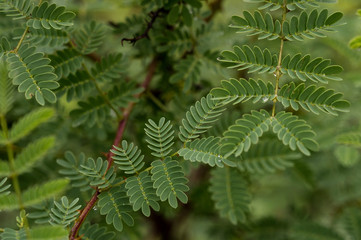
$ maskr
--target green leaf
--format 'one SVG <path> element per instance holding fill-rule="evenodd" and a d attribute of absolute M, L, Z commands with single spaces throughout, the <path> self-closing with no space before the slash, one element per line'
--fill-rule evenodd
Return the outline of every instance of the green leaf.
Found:
<path fill-rule="evenodd" d="M 127 190 L 127 195 L 129 196 L 130 202 L 133 206 L 133 211 L 137 211 L 141 209 L 143 214 L 148 217 L 150 216 L 150 208 L 152 208 L 156 211 L 160 211 L 160 205 L 156 202 L 160 200 L 159 199 L 154 188 L 153 187 L 153 183 L 151 177 L 148 172 L 141 172 L 138 176 L 134 176 L 127 178 L 125 186 Z"/>
<path fill-rule="evenodd" d="M 214 100 L 220 100 L 226 103 L 234 102 L 233 104 L 243 103 L 250 100 L 254 103 L 261 101 L 264 103 L 268 101 L 272 101 L 275 97 L 274 92 L 275 92 L 275 88 L 271 82 L 266 83 L 260 79 L 257 81 L 251 78 L 248 80 L 242 78 L 238 80 L 233 78 L 227 80 L 222 80 L 221 83 L 222 87 L 213 88 L 210 93 L 214 96 Z"/>
<path fill-rule="evenodd" d="M 0 235 L 3 240 L 27 240 L 27 237 L 25 229 L 16 230 L 8 228 L 5 228 L 4 231 Z"/>
<path fill-rule="evenodd" d="M 326 113 L 333 115 L 338 115 L 336 111 L 344 112 L 348 112 L 350 105 L 349 101 L 341 100 L 344 94 L 338 93 L 331 89 L 327 89 L 324 87 L 318 87 L 315 85 L 311 85 L 307 86 L 303 83 L 296 86 L 293 82 L 292 83 L 283 85 L 277 96 L 277 100 L 282 103 L 284 107 L 292 107 L 295 111 L 299 110 L 299 106 L 306 110 L 314 113 L 318 115 L 320 111 Z"/>
<path fill-rule="evenodd" d="M 14 124 L 9 133 L 9 141 L 14 143 L 15 142 L 26 136 L 41 124 L 49 120 L 54 114 L 54 110 L 50 108 L 40 108 L 38 109 L 33 111 L 29 113 L 23 117 L 16 123 Z"/>
<path fill-rule="evenodd" d="M 290 235 L 292 240 L 317 240 L 321 239 L 336 240 L 340 240 L 344 239 L 331 229 L 320 225 L 308 222 L 307 223 L 303 223 L 294 225 L 290 231 Z"/>
<path fill-rule="evenodd" d="M 0 2 L 0 12 L 4 12 L 8 17 L 12 17 L 13 20 L 23 19 L 30 16 L 34 7 L 34 3 L 32 1 L 24 0 L 5 0 Z"/>
<path fill-rule="evenodd" d="M 331 27 L 342 18 L 343 14 L 341 12 L 337 12 L 328 16 L 328 10 L 324 9 L 319 12 L 315 8 L 309 15 L 306 11 L 302 11 L 299 16 L 292 17 L 291 21 L 284 24 L 283 33 L 286 39 L 291 41 L 295 40 L 302 41 L 305 39 L 303 38 L 313 39 L 316 37 L 327 37 L 321 32 L 326 31 L 333 31 Z"/>
<path fill-rule="evenodd" d="M 299 159 L 303 156 L 302 155 L 291 151 L 281 143 L 273 140 L 267 141 L 262 141 L 250 148 L 249 152 L 243 152 L 240 159 L 237 163 L 237 167 L 242 171 L 246 171 L 252 174 L 258 174 L 273 173 L 280 170 L 284 170 L 294 165 L 294 160 Z"/>
<path fill-rule="evenodd" d="M 49 181 L 44 184 L 31 187 L 26 190 L 22 193 L 23 206 L 26 207 L 32 206 L 45 200 L 53 197 L 59 194 L 64 191 L 70 181 L 66 179 L 58 179 L 56 180 Z M 10 194 L 6 196 L 0 196 L 0 210 L 11 210 L 19 208 L 17 198 L 14 194 Z"/>
<path fill-rule="evenodd" d="M 61 202 L 58 202 L 54 201 L 54 203 L 55 207 L 51 208 L 51 211 L 49 215 L 50 215 L 51 219 L 50 223 L 53 225 L 60 225 L 64 227 L 65 227 L 71 224 L 76 219 L 79 214 L 78 210 L 81 208 L 81 205 L 75 205 L 79 202 L 79 198 L 74 199 L 71 203 L 65 195 L 61 198 Z"/>
<path fill-rule="evenodd" d="M 86 161 L 85 154 L 81 152 L 77 158 L 72 152 L 68 151 L 66 151 L 64 155 L 65 159 L 58 159 L 56 160 L 57 164 L 61 166 L 63 168 L 58 172 L 63 175 L 64 175 L 69 179 L 71 180 L 71 183 L 74 188 L 80 188 L 81 191 L 85 191 L 90 189 L 90 183 L 91 179 L 90 179 L 85 175 L 81 172 L 82 167 L 81 166 L 86 164 Z"/>
<path fill-rule="evenodd" d="M 297 8 L 304 9 L 308 6 L 315 7 L 316 7 L 320 6 L 316 3 L 337 3 L 337 0 L 287 0 L 287 9 L 291 11 L 293 11 L 297 9 Z M 260 3 L 264 4 L 259 7 L 260 11 L 261 10 L 268 8 L 270 8 L 270 11 L 274 11 L 280 9 L 282 5 L 283 7 L 284 1 L 285 0 L 244 0 L 245 2 L 256 3 Z"/>
<path fill-rule="evenodd" d="M 89 54 L 96 51 L 102 44 L 105 36 L 106 36 L 106 30 L 104 25 L 100 23 L 94 21 L 90 21 L 81 28 L 77 29 L 74 33 L 73 36 L 75 41 L 75 45 L 77 50 L 84 55 Z"/>
<path fill-rule="evenodd" d="M 194 163 L 195 161 L 200 162 L 207 164 L 211 166 L 224 167 L 224 163 L 229 166 L 234 167 L 237 165 L 235 163 L 229 160 L 225 157 L 221 155 L 220 150 L 221 145 L 220 144 L 220 138 L 216 138 L 212 137 L 197 139 L 191 142 L 186 142 L 185 146 L 178 151 L 179 156 L 183 157 L 185 160 L 189 160 Z"/>
<path fill-rule="evenodd" d="M 349 132 L 351 133 L 346 133 L 342 134 L 337 137 L 337 142 L 342 144 L 356 147 L 360 148 L 361 146 L 361 133 L 357 132 Z"/>
<path fill-rule="evenodd" d="M 331 60 L 320 58 L 311 59 L 310 55 L 303 55 L 299 53 L 292 56 L 288 55 L 283 58 L 281 64 L 281 69 L 282 74 L 286 74 L 293 79 L 299 79 L 302 81 L 310 80 L 314 82 L 328 83 L 328 80 L 339 81 L 343 79 L 332 75 L 342 72 L 342 67 L 334 65 L 331 65 Z M 222 57 L 218 59 L 225 66 L 229 68 L 235 68 L 238 70 L 248 70 L 248 73 L 269 73 L 273 74 L 276 70 L 278 63 L 278 58 L 276 54 L 271 54 L 267 48 L 263 50 L 256 46 L 252 49 L 247 45 L 243 45 L 242 47 L 234 46 L 233 51 L 222 51 Z"/>
<path fill-rule="evenodd" d="M 185 184 L 189 181 L 185 178 L 184 173 L 182 168 L 177 161 L 173 160 L 168 156 L 164 161 L 158 160 L 152 162 L 152 167 L 153 167 L 151 171 L 152 175 L 153 186 L 156 190 L 157 197 L 158 195 L 161 201 L 168 201 L 171 207 L 177 208 L 178 204 L 177 199 L 179 199 L 183 204 L 187 203 L 188 199 L 187 195 L 185 194 L 190 188 Z"/>
<path fill-rule="evenodd" d="M 62 240 L 67 238 L 68 236 L 68 231 L 60 226 L 37 226 L 39 227 L 34 227 L 30 229 L 30 236 L 31 240 Z"/>
<path fill-rule="evenodd" d="M 219 101 L 212 100 L 212 95 L 208 95 L 204 97 L 193 106 L 191 106 L 189 111 L 187 111 L 186 116 L 182 121 L 182 125 L 179 129 L 179 137 L 182 142 L 187 142 L 199 137 L 203 133 L 204 133 L 210 128 L 212 123 L 216 122 L 221 115 L 225 108 L 223 108 L 223 104 Z"/>
<path fill-rule="evenodd" d="M 168 12 L 167 18 L 167 22 L 171 25 L 175 24 L 177 21 L 179 17 L 180 7 L 178 4 L 174 6 L 173 6 L 169 13 Z"/>
<path fill-rule="evenodd" d="M 123 231 L 123 221 L 129 226 L 134 226 L 134 221 L 129 212 L 132 212 L 132 209 L 129 203 L 129 200 L 123 187 L 118 188 L 113 188 L 108 191 L 103 192 L 99 195 L 99 199 L 98 204 L 100 208 L 100 215 L 106 215 L 106 224 L 113 224 L 114 228 L 118 231 Z"/>
<path fill-rule="evenodd" d="M 30 42 L 35 45 L 45 46 L 54 47 L 60 47 L 69 42 L 69 37 L 66 31 L 53 29 L 54 28 L 48 29 L 43 28 L 37 29 L 33 28 L 29 28 L 30 37 L 29 38 L 29 42 Z"/>
<path fill-rule="evenodd" d="M 340 164 L 346 167 L 351 167 L 355 165 L 359 162 L 360 158 L 360 154 L 358 150 L 356 148 L 348 146 L 337 146 L 339 147 L 335 148 L 334 153 L 337 159 Z"/>
<path fill-rule="evenodd" d="M 113 159 L 115 164 L 117 164 L 120 170 L 124 171 L 124 173 L 129 174 L 138 174 L 145 164 L 143 160 L 145 155 L 141 155 L 141 150 L 136 146 L 133 143 L 129 144 L 126 140 L 122 140 L 121 147 L 113 146 L 114 149 L 111 149 L 111 152 L 115 155 L 111 157 Z"/>
<path fill-rule="evenodd" d="M 86 93 L 95 88 L 94 84 L 92 80 L 93 77 L 86 71 L 81 70 L 74 73 L 75 74 L 70 74 L 67 78 L 63 78 L 59 80 L 60 87 L 55 91 L 61 95 L 66 93 L 67 94 L 66 98 L 68 102 L 72 101 L 74 97 L 81 98 L 86 94 Z"/>
<path fill-rule="evenodd" d="M 87 222 L 83 224 L 79 231 L 79 235 L 88 240 L 102 240 L 107 239 L 105 240 L 110 240 L 114 239 L 115 235 L 115 232 L 109 231 L 108 232 L 106 227 L 100 227 L 99 224 L 92 224 L 92 225 L 88 222 Z"/>
<path fill-rule="evenodd" d="M 246 221 L 246 214 L 249 210 L 250 198 L 251 198 L 246 185 L 246 182 L 237 170 L 227 167 L 223 168 L 216 168 L 211 171 L 211 176 L 210 183 L 211 185 L 209 189 L 212 195 L 212 199 L 215 203 L 215 208 L 218 210 L 221 217 L 228 218 L 232 224 L 242 223 Z"/>
<path fill-rule="evenodd" d="M 277 20 L 275 21 L 271 15 L 267 12 L 264 17 L 259 11 L 255 11 L 253 15 L 247 11 L 243 12 L 244 17 L 236 16 L 232 16 L 232 24 L 229 26 L 238 30 L 237 33 L 245 33 L 249 36 L 258 35 L 258 40 L 264 39 L 273 40 L 277 39 L 281 37 L 281 23 Z"/>
<path fill-rule="evenodd" d="M 41 138 L 31 143 L 27 146 L 27 147 L 23 149 L 21 153 L 16 156 L 14 163 L 14 169 L 16 170 L 16 174 L 19 175 L 25 172 L 30 171 L 33 166 L 44 157 L 48 150 L 54 146 L 55 141 L 55 137 L 51 136 L 47 137 Z"/>
<path fill-rule="evenodd" d="M 11 78 L 14 85 L 18 85 L 18 92 L 25 92 L 26 99 L 31 99 L 34 95 L 40 106 L 45 104 L 43 93 L 45 91 L 56 89 L 59 85 L 56 81 L 58 76 L 53 73 L 54 69 L 49 64 L 50 60 L 47 58 L 45 58 L 43 53 L 37 51 L 35 47 L 28 44 L 22 44 L 17 52 L 8 52 L 6 61 L 8 62 L 9 76 Z M 50 82 L 52 83 L 51 87 L 42 85 L 45 82 Z M 50 102 L 54 102 L 54 98 Z"/>
<path fill-rule="evenodd" d="M 351 238 L 349 239 L 356 240 L 360 240 L 361 238 L 361 213 L 360 209 L 352 207 L 345 209 L 343 213 L 342 212 L 341 222 L 343 226 L 346 230 L 348 234 Z"/>
<path fill-rule="evenodd" d="M 89 97 L 86 101 L 82 101 L 78 102 L 79 108 L 74 110 L 70 114 L 74 120 L 73 125 L 75 127 L 85 123 L 92 128 L 96 123 L 100 124 L 104 124 L 105 120 L 109 117 L 111 110 L 108 104 L 104 99 L 104 95 L 99 95 L 95 97 Z M 143 91 L 143 88 L 137 88 L 134 82 L 130 82 L 128 83 L 123 81 L 117 86 L 116 86 L 106 94 L 109 101 L 115 106 L 119 108 L 124 108 L 131 102 L 136 102 L 139 100 L 133 96 Z"/>
<path fill-rule="evenodd" d="M 313 139 L 316 134 L 312 131 L 310 126 L 303 120 L 298 119 L 298 116 L 293 115 L 291 112 L 285 112 L 283 111 L 276 114 L 276 115 L 272 120 L 271 124 L 274 132 L 282 143 L 289 146 L 291 150 L 295 151 L 297 149 L 301 151 L 304 155 L 309 156 L 311 152 L 308 150 L 317 151 L 318 149 L 318 143 Z"/>
<path fill-rule="evenodd" d="M 189 56 L 185 59 L 180 60 L 180 61 L 174 66 L 175 72 L 169 79 L 170 83 L 177 83 L 181 81 L 184 81 L 184 85 L 183 90 L 185 92 L 189 91 L 192 85 L 195 83 L 199 82 L 200 74 L 201 60 L 193 56 Z"/>
<path fill-rule="evenodd" d="M 247 152 L 250 148 L 252 144 L 257 144 L 259 140 L 263 133 L 269 130 L 269 126 L 271 119 L 269 113 L 264 110 L 258 111 L 252 111 L 251 114 L 244 114 L 242 118 L 236 120 L 235 124 L 229 126 L 228 130 L 223 133 L 223 137 L 221 140 L 221 153 L 226 157 L 230 156 L 233 154 L 236 156 L 240 156 L 243 152 Z"/>
<path fill-rule="evenodd" d="M 170 121 L 166 121 L 164 117 L 162 117 L 157 124 L 152 120 L 150 119 L 149 118 L 148 123 L 144 124 L 146 125 L 145 132 L 148 137 L 146 141 L 149 145 L 148 144 L 148 148 L 152 150 L 152 155 L 159 158 L 163 159 L 170 154 L 172 150 L 171 147 L 172 147 L 174 143 L 173 138 L 174 140 L 174 132 L 173 127 L 170 123 Z"/>
<path fill-rule="evenodd" d="M 192 14 L 191 14 L 189 9 L 187 7 L 183 6 L 181 14 L 182 14 L 182 17 L 184 22 L 186 26 L 191 26 L 193 21 L 192 16 Z"/>
<path fill-rule="evenodd" d="M 82 164 L 80 166 L 79 172 L 84 175 L 88 177 L 89 177 L 89 184 L 92 186 L 97 187 L 100 189 L 106 188 L 111 186 L 111 185 L 114 181 L 116 177 L 116 175 L 113 167 L 108 168 L 108 161 L 98 157 L 95 162 L 95 160 L 91 158 L 90 158 Z"/>
<path fill-rule="evenodd" d="M 0 64 L 0 115 L 4 115 L 12 109 L 14 100 L 14 88 L 10 80 L 7 75 L 8 74 L 6 65 L 5 63 L 1 61 Z"/>
<path fill-rule="evenodd" d="M 58 79 L 64 78 L 68 77 L 70 73 L 74 73 L 81 68 L 83 61 L 83 57 L 77 50 L 67 48 L 61 51 L 57 51 L 55 55 L 50 55 L 49 57 L 51 61 L 50 63 L 54 68 L 55 73 L 58 77 Z"/>
<path fill-rule="evenodd" d="M 50 4 L 50 6 L 48 2 L 44 2 L 39 6 L 35 6 L 32 12 L 31 17 L 26 23 L 28 27 L 32 27 L 36 29 L 44 28 L 49 29 L 53 28 L 59 30 L 65 27 L 74 25 L 72 21 L 75 16 L 74 12 L 66 11 L 64 6 L 59 7 L 55 4 Z"/>
<path fill-rule="evenodd" d="M 6 185 L 5 184 L 7 180 L 7 178 L 5 178 L 1 180 L 0 183 L 0 196 L 4 196 L 10 194 L 10 191 L 6 191 L 10 188 L 11 185 L 10 184 Z"/>

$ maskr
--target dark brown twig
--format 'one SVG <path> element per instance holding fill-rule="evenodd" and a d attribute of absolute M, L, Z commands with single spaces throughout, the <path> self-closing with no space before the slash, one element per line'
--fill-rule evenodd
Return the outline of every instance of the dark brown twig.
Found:
<path fill-rule="evenodd" d="M 98 199 L 100 192 L 97 187 L 96 190 L 92 197 L 85 207 L 81 211 L 79 216 L 76 220 L 71 230 L 69 236 L 70 240 L 80 239 L 77 236 L 80 228 L 89 213 L 96 203 Z M 123 119 L 119 122 L 117 132 L 113 142 L 112 149 L 116 146 L 118 146 L 122 139 L 125 129 L 127 123 L 129 119 L 130 114 L 135 104 L 136 103 L 132 102 L 123 110 Z M 144 89 L 144 90 L 148 89 L 150 83 L 153 78 L 157 65 L 156 59 L 153 60 L 149 65 L 146 77 L 141 85 Z M 111 166 L 113 162 L 112 156 L 114 155 L 110 150 L 107 155 L 108 167 L 107 172 Z M 135 95 L 136 98 L 140 98 L 143 93 L 140 93 Z"/>
<path fill-rule="evenodd" d="M 126 41 L 134 45 L 137 41 L 142 39 L 145 38 L 149 38 L 148 32 L 152 29 L 154 23 L 160 14 L 160 13 L 166 11 L 162 8 L 161 8 L 154 12 L 153 11 L 149 13 L 150 19 L 151 17 L 150 21 L 147 21 L 147 27 L 144 32 L 140 35 L 136 36 L 132 38 L 123 38 L 121 41 L 122 46 L 125 40 Z"/>

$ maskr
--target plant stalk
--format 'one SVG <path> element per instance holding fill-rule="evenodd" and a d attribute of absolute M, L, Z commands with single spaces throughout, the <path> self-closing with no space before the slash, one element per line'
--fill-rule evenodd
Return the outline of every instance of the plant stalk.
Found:
<path fill-rule="evenodd" d="M 281 38 L 280 49 L 278 59 L 278 64 L 275 73 L 276 78 L 275 91 L 275 96 L 273 100 L 272 115 L 273 118 L 275 115 L 276 106 L 278 93 L 279 86 L 279 82 L 282 75 L 281 68 L 283 51 L 285 39 L 283 35 Z M 283 29 L 284 22 L 286 21 L 287 7 L 287 1 L 285 0 L 284 1 L 282 8 L 283 9 L 281 25 L 281 29 Z"/>

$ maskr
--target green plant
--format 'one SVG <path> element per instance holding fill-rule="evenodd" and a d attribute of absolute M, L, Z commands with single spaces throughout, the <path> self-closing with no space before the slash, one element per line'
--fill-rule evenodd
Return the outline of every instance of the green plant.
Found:
<path fill-rule="evenodd" d="M 123 235 L 135 239 L 147 230 L 138 221 L 152 221 L 156 227 L 165 223 L 160 238 L 167 239 L 183 238 L 178 227 L 189 214 L 187 206 L 197 208 L 215 218 L 208 204 L 211 199 L 220 216 L 231 222 L 222 221 L 233 237 L 260 240 L 272 221 L 252 220 L 255 189 L 263 176 L 284 177 L 282 171 L 295 175 L 313 189 L 316 185 L 314 171 L 306 161 L 306 157 L 327 157 L 328 152 L 312 153 L 326 148 L 319 144 L 313 127 L 325 116 L 338 116 L 340 112 L 349 112 L 350 105 L 341 93 L 327 86 L 343 79 L 339 75 L 344 69 L 327 58 L 313 56 L 305 49 L 296 49 L 309 39 L 323 38 L 340 25 L 343 14 L 339 12 L 330 13 L 327 9 L 319 10 L 319 4 L 337 2 L 333 0 L 250 0 L 245 2 L 260 4 L 257 11 L 243 11 L 243 16 L 232 16 L 231 32 L 223 31 L 223 39 L 215 30 L 214 21 L 223 1 L 205 3 L 197 0 L 173 1 L 142 1 L 140 6 L 144 14 L 128 18 L 122 23 L 83 20 L 88 19 L 75 4 L 72 10 L 49 1 L 15 0 L 0 0 L 0 20 L 9 20 L 16 26 L 15 30 L 4 33 L 1 41 L 0 90 L 0 152 L 7 160 L 0 163 L 0 210 L 20 210 L 17 227 L 0 229 L 2 239 L 121 239 Z M 290 223 L 276 224 L 270 227 L 274 235 L 267 235 L 272 239 L 341 239 L 344 235 L 358 240 L 359 210 L 347 210 L 349 206 L 342 206 L 342 217 L 336 217 L 344 231 L 339 233 L 317 223 L 306 223 L 294 212 Z M 339 135 L 335 156 L 343 167 L 355 166 L 358 162 L 359 135 Z M 221 43 L 237 36 L 233 49 L 219 52 L 212 40 L 222 39 Z M 234 34 L 234 30 L 252 37 L 247 45 L 244 35 Z M 215 83 L 206 79 L 214 77 L 227 79 Z M 36 176 L 45 169 L 45 179 Z M 186 112 L 183 119 L 179 117 L 179 112 Z M 12 180 L 11 187 L 6 183 L 8 177 Z M 231 229 L 242 225 L 242 231 Z M 223 67 L 237 70 L 227 72 Z M 260 44 L 267 40 L 267 48 Z M 321 171 L 328 168 L 313 167 Z M 327 131 L 332 125 L 321 128 Z M 134 45 L 122 48 L 127 43 Z M 226 239 L 228 233 L 219 238 Z"/>

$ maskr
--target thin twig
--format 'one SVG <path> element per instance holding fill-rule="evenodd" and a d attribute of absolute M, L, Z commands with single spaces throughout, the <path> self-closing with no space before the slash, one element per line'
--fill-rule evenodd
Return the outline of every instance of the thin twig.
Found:
<path fill-rule="evenodd" d="M 77 236 L 80 228 L 89 213 L 96 203 L 98 199 L 100 192 L 97 187 L 95 192 L 90 200 L 81 212 L 79 216 L 76 220 L 71 230 L 69 235 L 69 239 L 72 240 L 78 239 Z M 125 129 L 127 123 L 131 112 L 135 104 L 134 102 L 131 102 L 123 112 L 123 119 L 119 122 L 117 132 L 113 142 L 113 145 L 111 149 L 114 149 L 114 146 L 118 146 L 122 139 Z M 145 90 L 148 89 L 150 83 L 153 78 L 157 65 L 156 59 L 153 59 L 149 65 L 148 70 L 146 77 L 141 85 Z M 107 154 L 108 166 L 107 172 L 111 166 L 113 162 L 112 156 L 115 155 L 111 151 Z M 142 93 L 135 94 L 136 99 L 141 97 Z"/>
<path fill-rule="evenodd" d="M 154 12 L 153 11 L 149 13 L 149 15 L 151 19 L 148 23 L 147 21 L 147 27 L 144 32 L 140 35 L 136 36 L 132 38 L 123 38 L 121 41 L 122 47 L 125 40 L 126 41 L 134 45 L 137 41 L 142 39 L 145 38 L 149 38 L 148 32 L 152 29 L 153 25 L 157 18 L 160 14 L 160 13 L 164 11 L 164 8 L 161 8 Z"/>
<path fill-rule="evenodd" d="M 281 38 L 280 50 L 279 52 L 278 63 L 275 74 L 276 78 L 275 92 L 275 96 L 273 100 L 272 115 L 273 118 L 275 115 L 276 106 L 278 93 L 279 83 L 280 79 L 282 75 L 281 71 L 282 57 L 284 45 L 284 42 L 285 40 L 283 35 Z M 281 26 L 281 30 L 286 19 L 287 10 L 286 3 L 287 5 L 286 0 L 284 0 L 284 3 L 282 7 L 283 9 L 282 19 Z"/>

